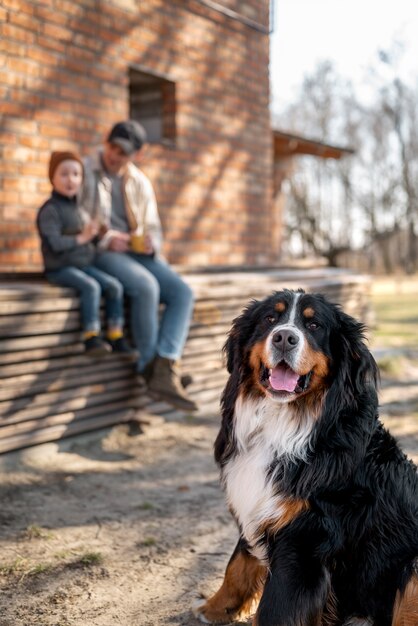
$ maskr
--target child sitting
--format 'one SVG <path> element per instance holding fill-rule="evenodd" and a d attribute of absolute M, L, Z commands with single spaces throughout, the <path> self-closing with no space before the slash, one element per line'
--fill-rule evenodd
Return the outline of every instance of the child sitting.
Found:
<path fill-rule="evenodd" d="M 77 197 L 83 178 L 83 165 L 79 156 L 72 152 L 52 152 L 49 165 L 49 178 L 53 188 L 51 196 L 38 210 L 37 225 L 40 237 L 46 277 L 50 283 L 76 289 L 80 297 L 83 336 L 86 354 L 97 357 L 105 355 L 113 351 L 133 361 L 137 360 L 139 354 L 128 343 L 123 335 L 123 286 L 118 280 L 94 266 L 95 248 L 93 241 L 98 233 L 98 225 L 87 216 L 78 205 Z M 105 298 L 105 306 L 107 325 L 106 341 L 102 339 L 100 332 L 100 303 L 102 292 Z"/>

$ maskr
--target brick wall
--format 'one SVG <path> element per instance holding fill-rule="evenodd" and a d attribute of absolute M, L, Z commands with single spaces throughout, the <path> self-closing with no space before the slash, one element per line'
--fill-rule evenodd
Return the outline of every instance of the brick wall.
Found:
<path fill-rule="evenodd" d="M 50 188 L 46 173 L 50 150 L 74 148 L 85 154 L 94 146 L 100 144 L 112 123 L 128 116 L 128 67 L 132 65 L 167 76 L 176 83 L 176 146 L 149 145 L 141 166 L 154 183 L 165 232 L 165 252 L 171 262 L 194 265 L 271 263 L 278 258 L 272 234 L 272 140 L 269 115 L 269 40 L 267 35 L 204 6 L 197 0 L 112 0 L 2 0 L 0 10 L 0 97 L 2 114 L 0 132 L 0 271 L 31 271 L 41 269 L 38 241 L 34 225 L 36 210 L 48 195 Z M 268 27 L 268 0 L 217 0 L 220 4 Z"/>

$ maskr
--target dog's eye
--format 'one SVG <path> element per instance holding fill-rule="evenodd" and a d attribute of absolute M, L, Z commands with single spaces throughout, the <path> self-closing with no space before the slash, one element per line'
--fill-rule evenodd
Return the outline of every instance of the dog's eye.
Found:
<path fill-rule="evenodd" d="M 307 329 L 308 329 L 313 331 L 318 329 L 321 326 L 316 322 L 310 322 L 306 324 Z"/>
<path fill-rule="evenodd" d="M 269 322 L 267 323 L 274 324 L 276 322 L 276 318 L 273 316 L 267 316 L 266 319 Z"/>

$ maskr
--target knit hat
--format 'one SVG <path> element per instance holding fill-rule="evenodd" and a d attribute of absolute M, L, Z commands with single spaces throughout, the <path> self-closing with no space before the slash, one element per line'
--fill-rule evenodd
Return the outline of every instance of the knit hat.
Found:
<path fill-rule="evenodd" d="M 138 122 L 134 120 L 129 120 L 116 123 L 112 128 L 107 138 L 108 142 L 119 146 L 127 156 L 141 149 L 147 138 L 146 132 L 143 126 Z"/>
<path fill-rule="evenodd" d="M 72 160 L 78 162 L 81 166 L 84 173 L 83 163 L 80 157 L 76 153 L 69 151 L 53 151 L 51 155 L 49 163 L 49 170 L 48 172 L 50 181 L 52 183 L 55 172 L 60 163 L 67 160 Z"/>

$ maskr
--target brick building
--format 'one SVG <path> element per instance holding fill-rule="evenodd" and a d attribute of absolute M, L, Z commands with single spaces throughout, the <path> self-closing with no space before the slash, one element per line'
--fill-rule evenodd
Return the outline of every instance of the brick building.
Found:
<path fill-rule="evenodd" d="M 76 0 L 2 0 L 0 7 L 0 273 L 36 271 L 41 268 L 38 240 L 34 225 L 36 210 L 51 190 L 46 174 L 50 150 L 73 148 L 84 154 L 102 141 L 111 124 L 130 115 L 139 118 L 147 126 L 151 142 L 141 166 L 153 181 L 165 232 L 165 253 L 172 263 L 191 265 L 260 265 L 277 261 L 278 234 L 273 212 L 273 141 L 269 111 L 269 0 Z"/>

